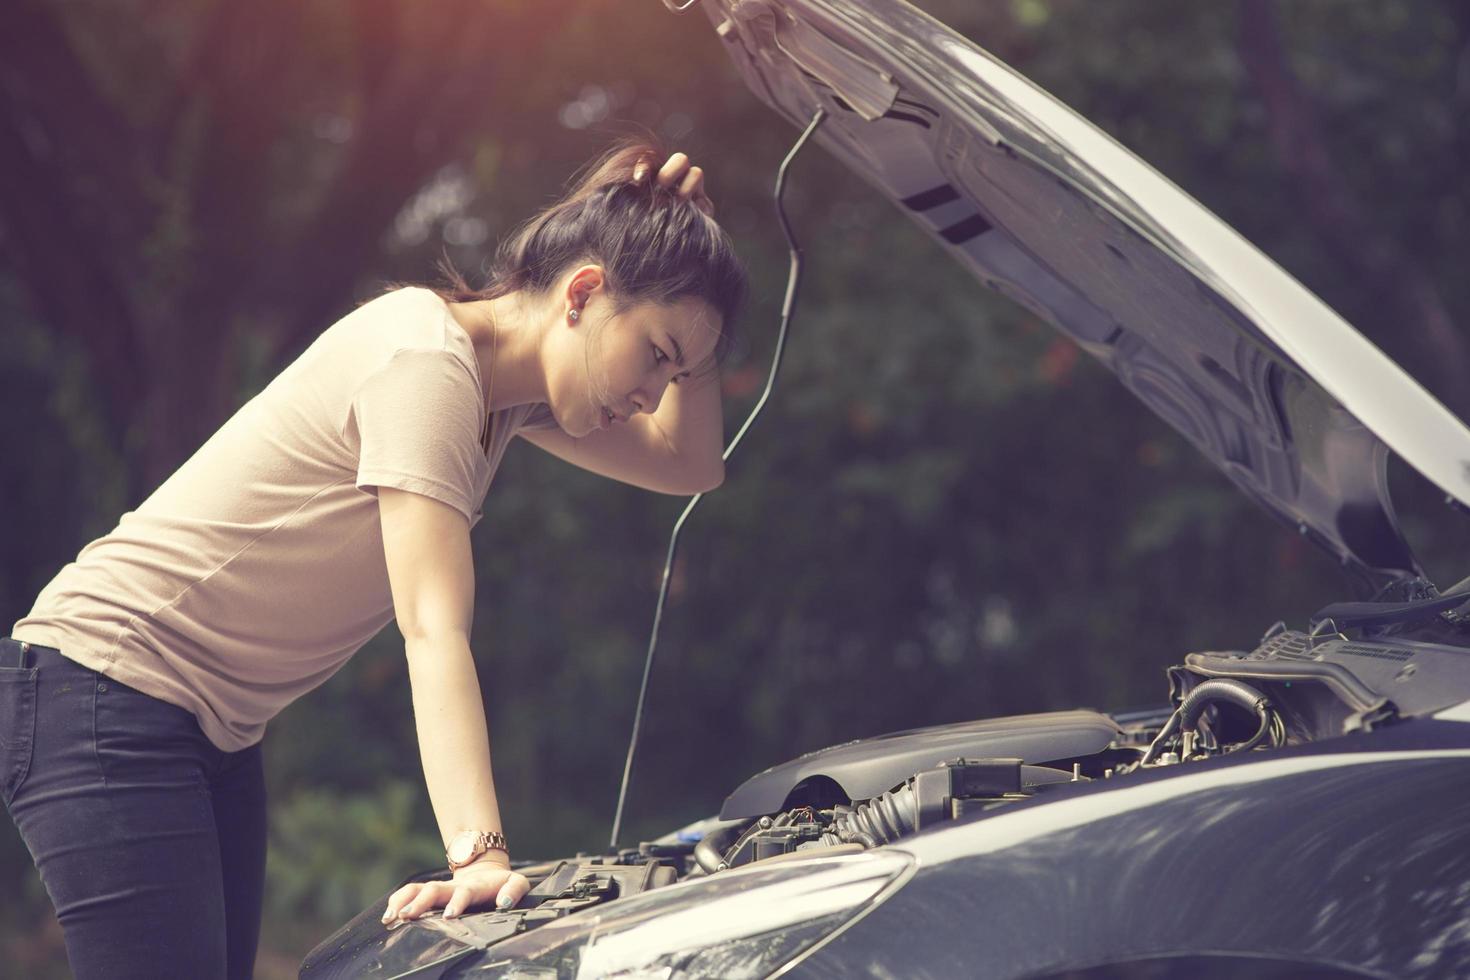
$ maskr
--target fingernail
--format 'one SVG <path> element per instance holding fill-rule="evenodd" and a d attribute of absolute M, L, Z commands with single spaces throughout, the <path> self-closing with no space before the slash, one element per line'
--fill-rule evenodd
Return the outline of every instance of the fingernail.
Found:
<path fill-rule="evenodd" d="M 458 916 L 458 910 L 450 908 L 446 908 L 443 914 L 443 917 L 448 918 L 452 918 Z"/>
<path fill-rule="evenodd" d="M 513 903 L 511 896 L 502 894 L 497 900 L 497 908 L 504 909 L 511 907 Z"/>

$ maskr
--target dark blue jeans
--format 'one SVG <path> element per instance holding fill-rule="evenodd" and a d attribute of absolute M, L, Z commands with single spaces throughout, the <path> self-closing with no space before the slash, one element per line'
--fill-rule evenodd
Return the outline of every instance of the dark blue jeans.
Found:
<path fill-rule="evenodd" d="M 191 711 L 140 692 L 64 657 L 61 650 L 0 638 L 0 795 L 30 852 L 62 925 L 71 969 L 77 978 L 250 978 L 259 935 L 266 848 L 265 792 L 259 744 L 231 754 L 217 749 L 204 735 Z"/>

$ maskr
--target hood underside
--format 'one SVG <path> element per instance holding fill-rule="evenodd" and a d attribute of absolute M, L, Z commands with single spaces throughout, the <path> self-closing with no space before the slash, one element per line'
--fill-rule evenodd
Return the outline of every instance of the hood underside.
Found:
<path fill-rule="evenodd" d="M 1452 497 L 1470 505 L 1470 431 L 1408 375 L 1302 285 L 1198 203 L 1090 123 L 962 37 L 900 0 L 706 0 L 704 6 L 729 54 L 756 95 L 792 122 L 804 127 L 820 108 L 827 113 L 814 138 L 917 221 L 984 284 L 1046 319 L 1113 371 L 1124 385 L 1224 471 L 1245 493 L 1335 556 L 1367 593 L 1423 574 L 1398 528 L 1387 488 L 1386 465 L 1390 449 Z"/>

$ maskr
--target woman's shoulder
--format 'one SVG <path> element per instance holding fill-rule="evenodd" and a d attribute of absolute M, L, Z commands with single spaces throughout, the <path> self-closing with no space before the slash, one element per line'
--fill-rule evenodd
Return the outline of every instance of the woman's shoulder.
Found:
<path fill-rule="evenodd" d="M 366 342 L 378 341 L 386 350 L 412 349 L 447 350 L 461 357 L 464 353 L 459 330 L 451 329 L 452 316 L 446 303 L 431 289 L 414 285 L 401 285 L 388 288 L 359 304 L 353 311 L 333 325 L 340 333 L 349 333 Z"/>
<path fill-rule="evenodd" d="M 423 286 L 411 284 L 391 284 L 375 295 L 359 304 L 356 311 L 368 311 L 382 315 L 400 316 L 408 312 L 420 314 L 431 321 L 448 314 L 447 304 L 433 290 Z"/>

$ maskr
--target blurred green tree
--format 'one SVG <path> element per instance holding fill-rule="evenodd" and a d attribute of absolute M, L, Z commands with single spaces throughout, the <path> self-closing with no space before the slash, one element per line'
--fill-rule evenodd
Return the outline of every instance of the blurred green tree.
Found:
<path fill-rule="evenodd" d="M 786 248 L 769 210 L 774 169 L 795 134 L 746 91 L 702 16 L 668 17 L 659 3 L 550 5 L 527 0 L 328 0 L 231 5 L 199 0 L 12 0 L 0 18 L 0 445 L 12 465 L 1 476 L 0 607 L 17 620 L 53 571 L 143 498 L 318 333 L 386 279 L 425 279 L 440 248 L 472 272 L 502 233 L 545 201 L 613 133 L 646 126 L 705 165 L 720 217 L 747 256 L 757 288 L 744 353 L 726 372 L 727 419 L 742 419 L 762 385 L 785 275 Z M 787 365 L 771 406 L 683 537 L 628 819 L 628 840 L 706 815 L 749 772 L 824 744 L 919 724 L 1084 704 L 1118 709 L 1163 696 L 1162 669 L 1191 648 L 1248 646 L 1277 617 L 1294 622 L 1341 593 L 1334 567 L 1259 512 L 1106 374 L 1028 314 L 987 293 L 839 163 L 815 151 L 797 161 L 787 201 L 809 262 Z M 1457 272 L 1465 244 L 1469 19 L 1460 3 L 1179 4 L 932 0 L 918 4 L 1064 99 L 1239 228 L 1461 411 L 1466 282 Z M 669 527 L 683 502 L 638 492 L 521 448 L 508 456 L 477 533 L 476 650 L 496 667 L 486 690 L 499 790 L 519 855 L 544 856 L 602 846 L 611 814 Z M 414 867 L 437 862 L 437 843 L 421 784 L 400 637 L 390 628 L 361 651 L 339 677 L 280 715 L 266 739 L 273 845 L 261 975 L 289 975 L 305 950 Z M 61 939 L 19 839 L 0 831 L 0 880 L 19 901 L 0 903 L 0 954 L 41 977 L 59 961 Z M 1469 536 L 1444 526 L 1436 494 L 1401 472 L 1406 530 L 1435 576 L 1460 578 Z M 328 864 L 328 842 L 354 866 Z"/>

